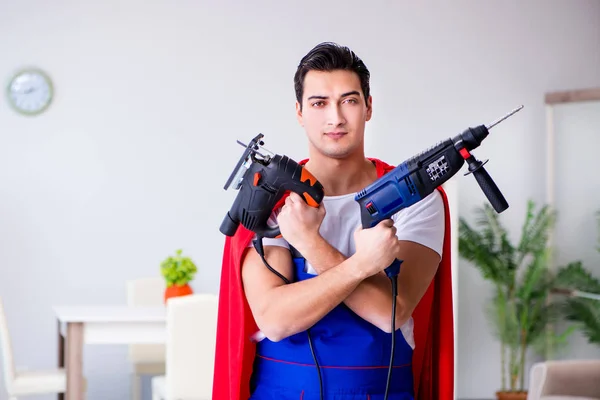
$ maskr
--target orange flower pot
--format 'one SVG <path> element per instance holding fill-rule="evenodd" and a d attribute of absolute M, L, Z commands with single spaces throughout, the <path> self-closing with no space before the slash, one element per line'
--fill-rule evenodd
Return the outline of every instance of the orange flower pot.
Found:
<path fill-rule="evenodd" d="M 173 285 L 165 289 L 164 298 L 165 305 L 166 303 L 169 298 L 176 297 L 184 296 L 193 294 L 193 291 L 189 284 L 185 284 L 183 285 Z"/>
<path fill-rule="evenodd" d="M 527 391 L 517 392 L 513 392 L 507 391 L 503 392 L 499 390 L 496 394 L 498 400 L 526 400 L 527 398 Z"/>

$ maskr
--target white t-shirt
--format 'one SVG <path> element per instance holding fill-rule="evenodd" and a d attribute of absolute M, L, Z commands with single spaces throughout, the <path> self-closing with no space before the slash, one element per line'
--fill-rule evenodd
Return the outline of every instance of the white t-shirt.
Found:
<path fill-rule="evenodd" d="M 444 205 L 440 194 L 436 189 L 434 192 L 419 202 L 394 214 L 392 219 L 397 230 L 397 239 L 415 242 L 431 248 L 441 256 L 442 255 L 445 225 Z M 361 225 L 360 205 L 354 200 L 356 193 L 337 196 L 324 196 L 323 203 L 325 210 L 325 216 L 320 227 L 320 234 L 326 241 L 346 257 L 352 256 L 356 250 L 353 235 L 357 227 Z M 412 317 L 401 329 L 405 338 L 409 345 L 414 348 L 413 323 Z M 287 241 L 282 238 L 263 238 L 263 246 L 273 245 L 289 248 Z M 277 224 L 276 218 L 280 210 L 275 210 L 267 223 L 272 226 Z M 306 260 L 306 273 L 316 274 L 315 268 Z M 253 246 L 251 241 L 249 247 Z"/>

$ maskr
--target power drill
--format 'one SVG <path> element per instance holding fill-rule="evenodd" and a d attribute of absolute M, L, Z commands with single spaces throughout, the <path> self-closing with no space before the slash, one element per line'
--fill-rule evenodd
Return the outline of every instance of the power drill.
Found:
<path fill-rule="evenodd" d="M 355 196 L 355 200 L 360 204 L 361 216 L 361 221 L 363 228 L 373 227 L 383 220 L 388 219 L 397 212 L 418 202 L 429 195 L 458 172 L 466 161 L 468 165 L 468 172 L 464 175 L 473 174 L 479 185 L 496 212 L 500 213 L 508 209 L 508 203 L 484 167 L 487 161 L 483 162 L 475 158 L 470 152 L 479 146 L 488 135 L 491 128 L 522 109 L 521 105 L 487 126 L 481 125 L 474 128 L 469 128 L 457 136 L 442 141 L 422 152 L 405 161 L 361 191 Z M 386 274 L 390 277 L 399 274 L 400 260 L 396 261 L 386 269 Z"/>
<path fill-rule="evenodd" d="M 241 145 L 246 147 L 234 170 L 229 177 L 224 187 L 226 191 L 235 180 L 235 188 L 239 192 L 230 210 L 226 215 L 220 227 L 221 233 L 228 236 L 233 236 L 241 223 L 244 227 L 253 232 L 260 238 L 272 238 L 280 236 L 279 226 L 270 227 L 267 222 L 277 202 L 289 191 L 297 192 L 310 206 L 318 207 L 324 196 L 324 190 L 322 185 L 306 168 L 284 155 L 274 154 L 263 148 L 263 134 L 259 134 L 247 145 L 237 141 Z M 261 151 L 271 153 L 265 155 Z"/>
<path fill-rule="evenodd" d="M 471 153 L 489 134 L 491 128 L 522 109 L 522 105 L 487 126 L 482 125 L 467 129 L 457 136 L 442 141 L 398 165 L 392 170 L 362 190 L 355 196 L 355 200 L 360 204 L 362 228 L 373 227 L 383 220 L 388 219 L 401 210 L 415 204 L 429 195 L 441 185 L 457 174 L 466 161 L 468 165 L 468 172 L 464 175 L 473 174 L 479 185 L 496 212 L 500 213 L 508 209 L 508 203 L 484 167 L 487 161 L 483 162 L 475 158 Z M 402 261 L 397 259 L 384 271 L 391 281 L 392 289 L 392 311 L 391 322 L 392 332 L 395 332 L 396 298 L 398 294 L 397 279 Z M 395 347 L 395 335 L 391 334 L 392 340 L 386 390 L 384 399 L 387 399 L 390 385 Z"/>

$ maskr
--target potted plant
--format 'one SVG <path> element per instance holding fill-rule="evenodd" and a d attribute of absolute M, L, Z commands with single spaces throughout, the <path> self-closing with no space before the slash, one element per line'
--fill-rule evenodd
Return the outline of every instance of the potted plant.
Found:
<path fill-rule="evenodd" d="M 197 268 L 194 262 L 188 257 L 182 256 L 182 250 L 180 249 L 176 251 L 175 256 L 168 256 L 160 265 L 162 274 L 166 282 L 164 297 L 165 304 L 169 298 L 174 297 L 189 295 L 193 293 L 193 291 L 189 284 L 193 279 L 197 271 Z"/>
<path fill-rule="evenodd" d="M 515 243 L 509 239 L 509 234 L 500 221 L 500 217 L 488 203 L 476 210 L 475 227 L 468 224 L 464 218 L 459 218 L 459 256 L 472 263 L 493 286 L 493 294 L 486 304 L 486 314 L 493 330 L 494 336 L 500 341 L 501 361 L 501 386 L 496 393 L 497 399 L 526 399 L 527 393 L 524 388 L 524 381 L 527 352 L 530 348 L 543 349 L 549 344 L 553 347 L 563 344 L 574 328 L 570 326 L 561 334 L 548 334 L 548 327 L 559 317 L 558 308 L 549 301 L 550 292 L 556 284 L 556 277 L 551 276 L 547 267 L 547 257 L 549 253 L 547 239 L 555 220 L 555 213 L 546 205 L 537 210 L 533 202 L 529 201 L 519 240 Z M 569 265 L 558 270 L 564 280 L 574 269 Z"/>

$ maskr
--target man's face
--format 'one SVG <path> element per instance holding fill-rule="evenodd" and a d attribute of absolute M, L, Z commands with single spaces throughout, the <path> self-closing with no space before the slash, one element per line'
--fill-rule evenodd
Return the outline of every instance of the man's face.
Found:
<path fill-rule="evenodd" d="M 305 128 L 311 148 L 326 156 L 334 158 L 344 158 L 358 150 L 362 151 L 365 126 L 366 121 L 371 119 L 371 98 L 366 101 L 362 91 L 358 75 L 354 72 L 342 70 L 337 70 L 332 72 L 310 71 L 305 75 L 302 103 L 302 110 L 300 104 L 296 104 L 298 122 Z"/>

